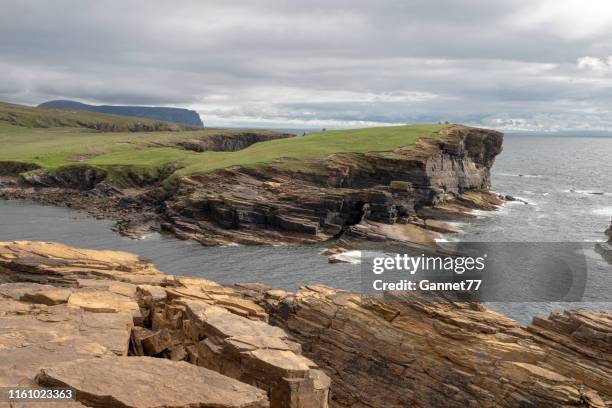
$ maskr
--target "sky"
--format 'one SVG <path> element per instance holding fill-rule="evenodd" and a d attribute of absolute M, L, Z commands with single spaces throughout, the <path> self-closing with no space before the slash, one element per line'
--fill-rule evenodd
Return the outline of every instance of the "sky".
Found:
<path fill-rule="evenodd" d="M 324 0 L 292 1 L 274 0 L 192 1 L 124 0 L 0 0 L 0 100 L 30 105 L 53 99 L 72 99 L 93 104 L 126 104 L 187 107 L 198 111 L 206 125 L 300 128 L 332 128 L 446 121 L 509 130 L 557 131 L 572 130 L 612 131 L 612 2 L 597 0 Z"/>

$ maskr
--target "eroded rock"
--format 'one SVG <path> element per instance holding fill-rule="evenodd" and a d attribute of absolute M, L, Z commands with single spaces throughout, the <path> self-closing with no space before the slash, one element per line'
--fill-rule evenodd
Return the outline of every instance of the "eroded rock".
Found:
<path fill-rule="evenodd" d="M 39 377 L 40 384 L 47 386 L 60 378 L 83 379 L 81 403 L 87 406 L 234 406 L 255 407 L 264 406 L 306 408 L 327 406 L 330 379 L 309 359 L 301 355 L 301 345 L 290 340 L 282 329 L 268 325 L 268 315 L 262 307 L 235 290 L 204 279 L 163 275 L 149 262 L 133 255 L 119 252 L 82 250 L 51 243 L 11 242 L 0 244 L 0 276 L 9 281 L 28 280 L 0 284 L 0 386 L 33 385 L 34 377 L 41 367 L 68 367 L 63 374 L 45 369 Z M 166 371 L 172 378 L 163 395 L 152 393 L 147 381 L 155 382 L 164 370 L 153 367 L 147 375 L 149 360 L 166 360 L 185 372 L 179 376 L 170 365 Z M 260 395 L 269 397 L 245 400 L 241 390 L 249 384 Z M 131 387 L 149 393 L 139 401 L 126 397 Z M 213 385 L 224 377 L 224 386 L 193 389 L 201 380 Z M 115 370 L 110 378 L 96 382 L 96 376 L 107 370 Z M 137 369 L 137 356 L 156 356 L 164 359 L 145 358 L 142 369 Z M 126 355 L 131 362 L 109 363 L 107 359 Z M 94 369 L 80 360 L 95 358 Z M 191 393 L 196 399 L 180 398 L 180 393 Z M 78 373 L 76 377 L 64 377 L 66 373 Z M 109 386 L 105 392 L 96 386 Z M 195 382 L 190 375 L 201 375 Z M 218 373 L 211 377 L 210 368 Z"/>
<path fill-rule="evenodd" d="M 485 309 L 482 305 L 398 296 L 382 301 L 321 286 L 307 286 L 294 295 L 288 294 L 282 298 L 269 296 L 265 291 L 244 291 L 267 305 L 271 321 L 292 334 L 305 350 L 305 355 L 313 359 L 332 379 L 332 405 L 339 407 L 467 407 L 516 407 L 520 406 L 547 407 L 573 406 L 604 407 L 612 404 L 612 320 L 610 313 L 572 312 L 555 313 L 546 319 L 534 319 L 534 325 L 524 328 L 501 314 Z"/>
<path fill-rule="evenodd" d="M 89 406 L 109 406 L 186 406 L 190 404 L 232 404 L 244 401 L 241 406 L 301 407 L 341 407 L 519 407 L 556 407 L 563 406 L 604 407 L 612 405 L 612 318 L 609 313 L 564 311 L 536 320 L 528 327 L 520 327 L 516 322 L 477 303 L 456 303 L 440 298 L 410 298 L 397 294 L 384 299 L 369 298 L 323 286 L 307 286 L 294 294 L 255 284 L 243 284 L 230 288 L 202 279 L 163 275 L 148 262 L 120 253 L 79 250 L 58 245 L 22 242 L 0 244 L 0 276 L 11 281 L 22 277 L 37 281 L 0 284 L 0 386 L 35 386 L 35 378 L 45 387 L 62 381 L 82 391 L 78 404 Z M 50 306 L 37 301 L 49 299 L 37 295 L 55 290 L 69 292 L 69 297 L 55 296 L 59 304 Z M 198 386 L 200 380 L 215 384 L 223 379 L 218 388 Z M 127 394 L 133 387 L 139 397 L 138 402 Z M 133 305 L 137 305 L 141 319 L 135 321 Z M 164 380 L 169 388 L 150 386 Z"/>
<path fill-rule="evenodd" d="M 263 408 L 269 406 L 266 394 L 261 390 L 219 374 L 211 370 L 186 363 L 148 357 L 116 357 L 110 358 L 79 360 L 51 365 L 41 369 L 36 378 L 38 384 L 48 387 L 70 387 L 76 390 L 77 400 L 87 406 L 95 407 L 110 406 L 137 408 L 158 407 L 189 408 L 194 407 L 235 408 Z"/>

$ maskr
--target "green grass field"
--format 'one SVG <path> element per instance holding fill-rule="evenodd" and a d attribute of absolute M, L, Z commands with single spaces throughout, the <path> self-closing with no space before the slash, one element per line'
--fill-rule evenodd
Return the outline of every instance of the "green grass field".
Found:
<path fill-rule="evenodd" d="M 236 131 L 225 129 L 208 129 L 193 131 L 159 132 L 100 132 L 78 126 L 78 122 L 86 119 L 81 118 L 71 125 L 44 128 L 32 126 L 32 120 L 37 121 L 34 111 L 40 108 L 26 108 L 28 118 L 25 125 L 15 125 L 15 118 L 11 121 L 5 120 L 4 104 L 0 104 L 0 161 L 11 161 L 34 163 L 50 172 L 73 164 L 89 165 L 104 169 L 120 180 L 123 168 L 150 174 L 170 165 L 178 164 L 181 168 L 172 177 L 205 173 L 232 166 L 256 166 L 273 164 L 303 171 L 316 170 L 309 168 L 309 163 L 337 153 L 355 153 L 378 152 L 383 154 L 399 147 L 413 148 L 420 138 L 440 138 L 439 132 L 445 125 L 414 125 L 330 131 L 258 143 L 238 152 L 195 152 L 172 147 L 176 142 L 219 134 L 231 134 Z M 93 114 L 98 121 L 107 116 L 106 120 L 134 120 L 112 115 Z"/>

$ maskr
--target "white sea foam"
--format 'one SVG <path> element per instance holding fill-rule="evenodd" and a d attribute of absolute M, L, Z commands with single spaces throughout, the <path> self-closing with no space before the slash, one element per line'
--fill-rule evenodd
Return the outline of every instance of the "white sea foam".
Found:
<path fill-rule="evenodd" d="M 569 190 L 564 190 L 565 193 L 569 193 L 585 195 L 610 195 L 610 193 L 594 190 L 577 190 L 571 189 Z"/>
<path fill-rule="evenodd" d="M 145 233 L 140 235 L 135 239 L 140 240 L 146 240 L 157 237 L 159 234 L 156 232 L 151 232 L 149 233 Z"/>
<path fill-rule="evenodd" d="M 361 258 L 362 254 L 360 250 L 351 250 L 332 255 L 329 258 L 334 261 L 339 262 L 343 262 L 353 264 L 361 264 Z"/>
<path fill-rule="evenodd" d="M 434 238 L 434 241 L 437 243 L 445 243 L 456 242 L 460 242 L 460 239 L 456 238 L 445 237 L 443 238 Z"/>
<path fill-rule="evenodd" d="M 520 174 L 502 173 L 494 173 L 495 176 L 511 177 L 515 177 L 534 178 L 539 178 L 543 177 L 542 175 L 530 174 Z"/>
<path fill-rule="evenodd" d="M 483 218 L 492 217 L 497 210 L 502 207 L 497 207 L 499 208 L 493 211 L 487 210 L 474 209 L 469 212 L 470 214 L 474 215 L 478 218 Z M 449 224 L 459 226 L 463 226 L 467 224 L 464 221 L 463 223 L 459 222 L 446 222 Z"/>
<path fill-rule="evenodd" d="M 604 215 L 607 216 L 612 217 L 612 206 L 607 206 L 609 207 L 604 207 L 595 209 L 594 208 L 593 213 L 600 215 Z"/>

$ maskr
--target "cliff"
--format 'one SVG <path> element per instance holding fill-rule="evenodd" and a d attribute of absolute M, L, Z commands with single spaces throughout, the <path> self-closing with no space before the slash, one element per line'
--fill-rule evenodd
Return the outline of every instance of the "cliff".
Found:
<path fill-rule="evenodd" d="M 64 146 L 57 146 L 58 153 L 51 158 L 53 166 L 22 172 L 0 189 L 0 197 L 33 199 L 42 202 L 85 209 L 98 217 L 109 217 L 118 221 L 117 230 L 127 235 L 136 235 L 149 228 L 166 231 L 185 239 L 193 239 L 205 245 L 236 244 L 310 243 L 339 238 L 341 247 L 358 247 L 364 241 L 396 240 L 433 242 L 439 232 L 452 232 L 452 228 L 442 221 L 470 217 L 468 210 L 475 208 L 489 209 L 501 202 L 487 191 L 490 184 L 490 168 L 502 148 L 503 135 L 495 131 L 457 125 L 412 125 L 324 132 L 298 137 L 263 131 L 225 131 L 180 132 L 175 135 L 149 135 L 131 143 L 114 139 L 102 147 L 98 145 L 66 155 Z M 14 155 L 6 154 L 8 170 L 19 171 L 25 167 L 15 165 Z M 57 165 L 57 155 L 65 155 L 61 166 Z M 76 163 L 74 157 L 85 157 Z"/>
<path fill-rule="evenodd" d="M 10 136 L 19 135 L 23 138 L 27 138 L 31 132 L 35 136 L 41 136 L 30 129 L 41 129 L 68 128 L 65 130 L 75 130 L 80 129 L 89 131 L 106 132 L 176 132 L 195 128 L 190 126 L 150 119 L 82 111 L 26 106 L 0 102 L 0 136 L 6 135 Z M 11 139 L 8 143 L 15 143 L 15 140 Z M 53 139 L 53 133 L 48 134 Z M 38 151 L 42 155 L 45 151 Z"/>
<path fill-rule="evenodd" d="M 469 197 L 468 192 L 486 192 L 490 185 L 490 169 L 497 154 L 501 152 L 503 136 L 499 132 L 462 126 L 456 126 L 444 130 L 441 139 L 421 139 L 413 149 L 396 148 L 387 154 L 371 153 L 339 153 L 324 158 L 307 160 L 303 169 L 295 167 L 292 162 L 258 168 L 234 167 L 202 175 L 189 176 L 179 179 L 176 187 L 164 201 L 163 212 L 163 228 L 180 236 L 197 240 L 205 244 L 236 242 L 240 243 L 311 242 L 325 240 L 350 230 L 356 235 L 367 235 L 380 224 L 396 226 L 400 234 L 407 229 L 401 226 L 413 222 L 419 223 L 421 218 L 440 218 L 437 213 L 418 212 L 423 208 L 437 206 L 441 212 L 447 204 L 462 204 L 466 206 L 486 206 L 496 201 L 491 197 Z M 353 226 L 364 227 L 356 234 Z M 453 215 L 461 216 L 459 208 Z"/>
<path fill-rule="evenodd" d="M 164 275 L 148 261 L 128 253 L 70 248 L 59 244 L 34 242 L 0 243 L 0 386 L 74 387 L 78 400 L 61 406 L 286 407 L 547 407 L 574 406 L 603 408 L 612 404 L 612 365 L 611 354 L 612 316 L 608 313 L 566 311 L 535 319 L 527 328 L 478 304 L 399 297 L 379 301 L 322 286 L 307 286 L 294 294 L 249 284 L 228 288 L 207 280 Z"/>
<path fill-rule="evenodd" d="M 182 108 L 166 107 L 130 106 L 108 105 L 91 105 L 69 100 L 54 100 L 39 104 L 38 107 L 95 112 L 108 114 L 144 118 L 177 123 L 189 126 L 198 127 L 203 127 L 204 125 L 198 113 L 192 110 Z"/>

